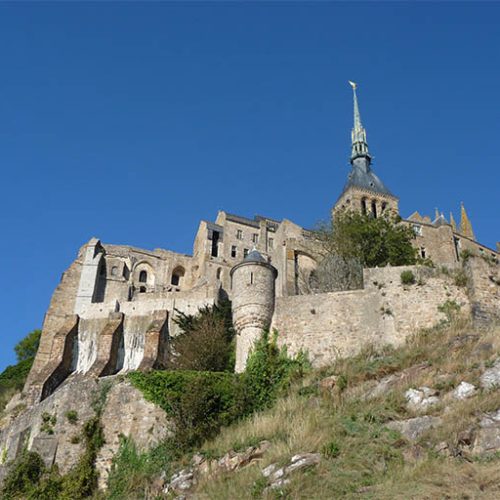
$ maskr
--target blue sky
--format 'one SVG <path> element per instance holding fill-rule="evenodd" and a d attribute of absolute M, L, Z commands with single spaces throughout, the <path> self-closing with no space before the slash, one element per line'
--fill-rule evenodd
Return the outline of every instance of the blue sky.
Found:
<path fill-rule="evenodd" d="M 199 219 L 214 219 L 219 209 L 250 216 L 257 214 L 289 219 L 309 228 L 326 217 L 347 176 L 352 107 L 349 79 L 359 82 L 360 105 L 376 172 L 399 198 L 403 216 L 416 210 L 431 215 L 436 207 L 459 218 L 459 202 L 464 200 L 479 240 L 493 248 L 500 235 L 499 207 L 500 57 L 500 3 L 262 3 L 0 3 L 0 167 L 3 175 L 0 202 L 3 271 L 0 292 L 0 369 L 14 361 L 13 345 L 29 331 L 41 325 L 53 290 L 80 247 L 94 235 L 104 242 L 190 252 Z"/>

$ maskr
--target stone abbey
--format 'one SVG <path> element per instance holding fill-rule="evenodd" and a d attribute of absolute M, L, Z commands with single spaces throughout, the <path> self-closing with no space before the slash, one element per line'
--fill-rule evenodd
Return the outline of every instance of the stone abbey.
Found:
<path fill-rule="evenodd" d="M 478 318 L 498 317 L 500 306 L 498 263 L 499 252 L 476 242 L 471 224 L 462 204 L 460 225 L 438 212 L 433 219 L 415 212 L 400 222 L 413 228 L 416 236 L 414 243 L 421 257 L 431 259 L 437 267 L 455 268 L 462 265 L 461 256 L 465 250 L 479 257 L 466 262 L 465 270 L 469 279 L 468 289 L 456 286 L 450 278 L 428 269 L 414 267 L 425 286 L 403 287 L 399 278 L 402 268 L 364 269 L 364 286 L 358 290 L 310 294 L 304 288 L 304 281 L 318 265 L 313 233 L 287 219 L 276 220 L 262 216 L 249 218 L 220 211 L 214 221 L 201 221 L 194 242 L 192 256 L 161 249 L 151 251 L 122 245 L 107 244 L 93 238 L 81 248 L 76 259 L 64 273 L 46 313 L 40 347 L 25 387 L 24 394 L 32 404 L 46 399 L 69 377 L 100 377 L 131 371 L 164 367 L 169 338 L 178 333 L 173 319 L 177 311 L 193 314 L 202 306 L 216 303 L 222 295 L 231 298 L 234 322 L 237 332 L 237 370 L 242 371 L 252 343 L 264 328 L 277 328 L 281 342 L 293 353 L 305 349 L 316 366 L 327 363 L 336 356 L 351 354 L 368 342 L 399 342 L 416 329 L 434 325 L 443 318 L 438 306 L 451 300 Z M 361 121 L 355 84 L 351 82 L 354 100 L 354 125 L 352 131 L 351 169 L 346 183 L 332 209 L 356 210 L 378 218 L 388 211 L 399 215 L 398 199 L 373 171 L 366 133 Z"/>

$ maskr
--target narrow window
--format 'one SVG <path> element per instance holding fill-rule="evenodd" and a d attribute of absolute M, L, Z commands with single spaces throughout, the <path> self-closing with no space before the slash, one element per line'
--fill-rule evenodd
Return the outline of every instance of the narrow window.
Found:
<path fill-rule="evenodd" d="M 387 206 L 387 203 L 385 202 L 383 202 L 381 207 L 381 211 L 382 213 L 386 210 Z"/>
<path fill-rule="evenodd" d="M 247 257 L 247 256 L 249 252 L 249 251 L 246 247 L 243 251 L 243 254 L 244 258 Z"/>
<path fill-rule="evenodd" d="M 361 201 L 361 206 L 362 214 L 365 215 L 367 214 L 367 210 L 366 201 L 367 200 L 363 199 Z"/>
<path fill-rule="evenodd" d="M 144 293 L 146 292 L 146 288 L 145 286 L 141 286 L 139 289 L 139 293 Z"/>
<path fill-rule="evenodd" d="M 139 276 L 139 282 L 142 283 L 147 283 L 147 272 L 145 270 L 141 270 Z"/>
<path fill-rule="evenodd" d="M 374 218 L 377 218 L 377 213 L 376 202 L 374 199 L 371 203 L 371 207 L 372 215 Z"/>
<path fill-rule="evenodd" d="M 238 229 L 236 235 L 236 236 L 238 240 L 242 240 L 243 236 L 243 234 L 242 230 Z"/>
<path fill-rule="evenodd" d="M 177 286 L 179 285 L 180 279 L 179 275 L 177 274 L 173 274 L 172 276 L 171 283 L 172 285 Z"/>
<path fill-rule="evenodd" d="M 231 245 L 231 256 L 232 258 L 236 258 L 237 256 L 237 247 L 233 245 L 232 247 Z"/>
<path fill-rule="evenodd" d="M 273 238 L 269 238 L 268 243 L 269 248 L 272 249 L 273 249 L 274 245 L 274 240 Z"/>
<path fill-rule="evenodd" d="M 425 247 L 421 247 L 420 251 L 421 257 L 421 258 L 425 259 L 426 257 L 426 251 Z"/>
<path fill-rule="evenodd" d="M 258 235 L 257 233 L 253 233 L 252 236 L 252 242 L 255 244 L 259 243 L 258 242 Z"/>
<path fill-rule="evenodd" d="M 253 273 L 254 272 L 250 273 L 250 284 L 253 284 Z"/>
<path fill-rule="evenodd" d="M 222 269 L 220 268 L 218 268 L 216 274 L 216 279 L 220 280 L 221 276 Z"/>
<path fill-rule="evenodd" d="M 217 231 L 213 231 L 212 238 L 211 256 L 213 257 L 217 257 L 218 255 L 218 244 L 220 237 L 220 233 Z"/>

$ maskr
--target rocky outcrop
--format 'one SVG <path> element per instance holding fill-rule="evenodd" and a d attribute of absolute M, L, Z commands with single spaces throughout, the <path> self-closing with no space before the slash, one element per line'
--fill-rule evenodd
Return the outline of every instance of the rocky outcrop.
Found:
<path fill-rule="evenodd" d="M 401 433 L 406 438 L 411 441 L 415 441 L 428 430 L 441 424 L 442 422 L 441 417 L 423 416 L 404 420 L 387 422 L 386 426 L 390 429 L 395 430 Z"/>
<path fill-rule="evenodd" d="M 14 419 L 6 418 L 0 430 L 0 453 L 7 463 L 15 459 L 25 447 L 40 454 L 48 467 L 56 463 L 62 474 L 67 473 L 78 461 L 84 451 L 84 440 L 82 436 L 82 430 L 85 423 L 96 415 L 96 408 L 100 405 L 101 416 L 100 421 L 103 428 L 105 443 L 99 451 L 96 462 L 96 468 L 99 473 L 99 487 L 105 487 L 113 456 L 119 449 L 121 435 L 133 437 L 135 443 L 141 451 L 152 447 L 169 433 L 171 426 L 164 411 L 143 398 L 142 393 L 136 389 L 123 377 L 114 376 L 97 379 L 76 377 L 67 380 L 57 391 L 35 406 L 26 409 Z M 3 471 L 5 466 L 0 465 L 0 476 Z"/>

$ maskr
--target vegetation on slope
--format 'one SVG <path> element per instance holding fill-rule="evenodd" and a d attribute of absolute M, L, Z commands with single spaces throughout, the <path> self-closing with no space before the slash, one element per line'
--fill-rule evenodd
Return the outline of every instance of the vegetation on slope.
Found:
<path fill-rule="evenodd" d="M 36 329 L 31 332 L 15 346 L 15 350 L 18 362 L 16 365 L 8 366 L 0 375 L 0 414 L 5 406 L 15 393 L 21 391 L 23 387 L 37 352 L 41 334 L 41 330 Z"/>
<path fill-rule="evenodd" d="M 454 401 L 441 397 L 441 402 L 427 410 L 427 414 L 442 417 L 442 425 L 426 431 L 415 444 L 387 426 L 390 421 L 410 419 L 419 413 L 407 406 L 404 394 L 407 389 L 425 385 L 438 389 L 443 396 L 464 380 L 479 387 L 479 375 L 499 356 L 500 340 L 498 327 L 487 332 L 477 332 L 467 323 L 454 321 L 450 324 L 420 333 L 409 339 L 406 345 L 397 349 L 386 347 L 379 349 L 368 347 L 356 357 L 340 360 L 329 368 L 313 372 L 268 410 L 257 414 L 243 422 L 222 430 L 217 438 L 204 444 L 201 451 L 210 456 L 221 456 L 231 449 L 240 449 L 263 440 L 268 440 L 273 444 L 260 464 L 245 468 L 239 472 L 201 479 L 194 492 L 201 498 L 219 499 L 282 498 L 304 499 L 359 498 L 383 499 L 396 498 L 498 498 L 500 494 L 500 458 L 499 454 L 469 455 L 461 443 L 465 432 L 477 425 L 478 418 L 486 412 L 500 409 L 500 392 L 480 390 L 471 398 L 463 401 Z M 266 492 L 261 470 L 272 463 L 285 464 L 293 455 L 304 452 L 320 452 L 323 458 L 319 466 L 289 477 L 291 482 L 282 488 Z M 376 396 L 366 397 L 380 380 L 389 374 L 408 374 Z M 338 382 L 333 391 L 322 391 L 319 382 L 334 373 Z M 446 456 L 437 452 L 444 442 L 450 452 Z"/>

